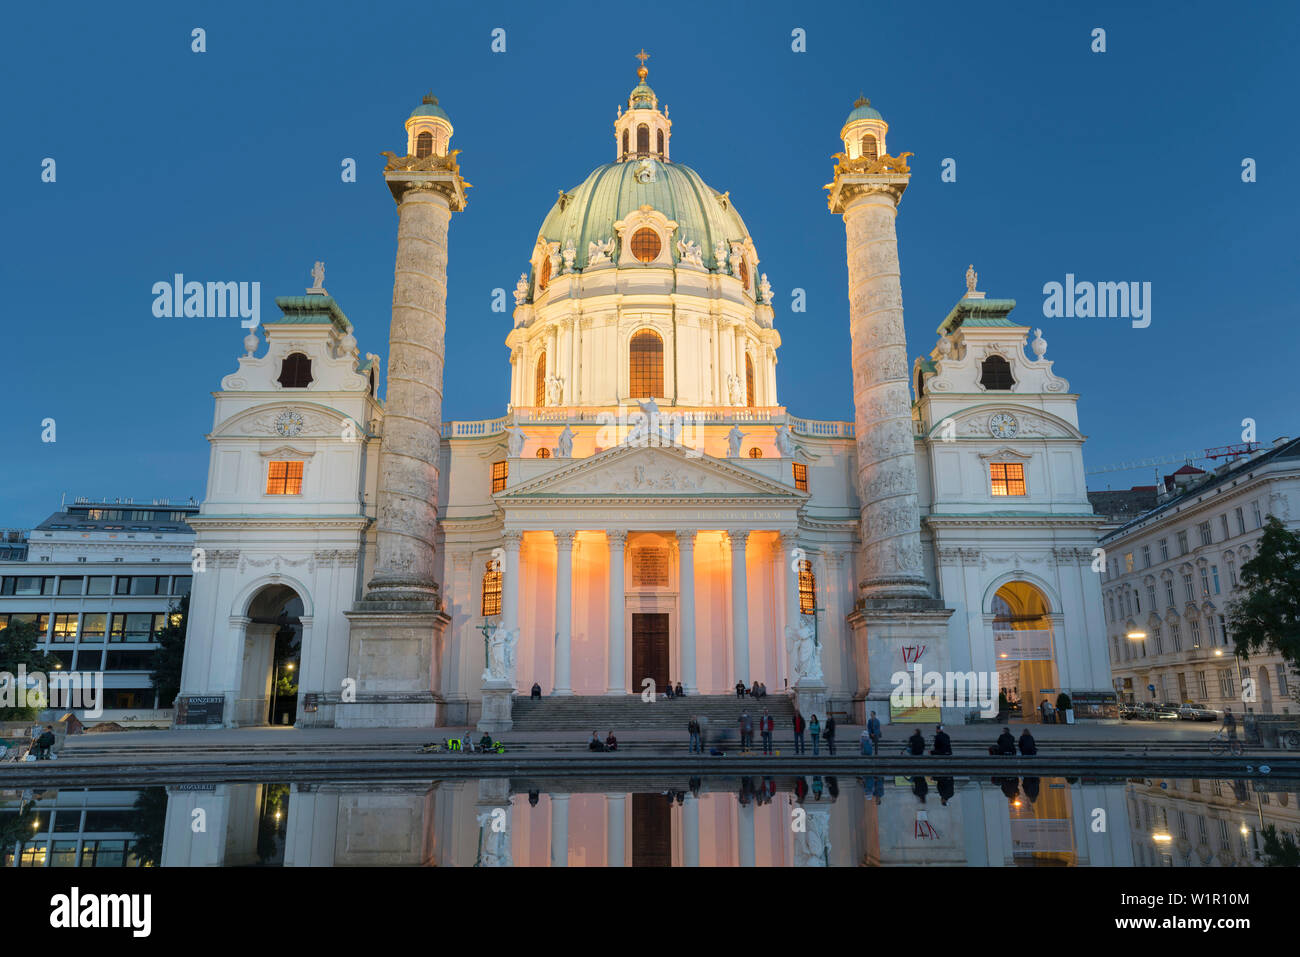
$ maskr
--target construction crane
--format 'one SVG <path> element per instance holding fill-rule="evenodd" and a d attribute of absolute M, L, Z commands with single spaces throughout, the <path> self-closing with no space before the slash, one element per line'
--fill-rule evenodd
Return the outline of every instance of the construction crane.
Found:
<path fill-rule="evenodd" d="M 1201 451 L 1191 451 L 1130 462 L 1119 463 L 1087 470 L 1086 474 L 1091 475 L 1135 470 L 1175 463 L 1190 464 L 1195 461 L 1205 459 L 1233 458 L 1238 456 L 1247 455 L 1259 450 L 1260 444 L 1255 442 L 1202 449 Z"/>

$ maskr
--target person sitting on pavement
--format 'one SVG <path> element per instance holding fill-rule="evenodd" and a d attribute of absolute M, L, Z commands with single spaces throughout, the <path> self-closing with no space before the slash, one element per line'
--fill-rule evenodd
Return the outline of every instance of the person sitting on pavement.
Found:
<path fill-rule="evenodd" d="M 737 697 L 742 699 L 747 691 L 743 682 L 738 680 L 738 681 L 735 687 Z"/>
<path fill-rule="evenodd" d="M 34 745 L 37 760 L 44 760 L 49 759 L 51 749 L 56 741 L 52 725 L 47 725 L 44 731 L 35 739 Z"/>
<path fill-rule="evenodd" d="M 468 730 L 465 731 L 461 741 L 461 750 L 464 752 L 472 752 L 474 749 Z"/>
<path fill-rule="evenodd" d="M 1000 755 L 1015 755 L 1016 751 L 1016 743 L 1008 727 L 1004 727 L 1002 733 L 997 740 L 997 753 Z"/>
<path fill-rule="evenodd" d="M 1024 756 L 1031 756 L 1036 754 L 1036 743 L 1027 726 L 1022 731 L 1019 741 L 1019 746 L 1020 754 Z"/>
<path fill-rule="evenodd" d="M 542 695 L 540 684 L 535 682 L 531 689 L 530 695 L 531 699 L 540 699 Z"/>
<path fill-rule="evenodd" d="M 674 689 L 671 680 L 667 685 L 664 694 L 664 699 L 670 699 L 674 697 Z"/>
<path fill-rule="evenodd" d="M 481 752 L 486 752 L 493 749 L 493 741 L 491 735 L 485 732 L 478 742 L 478 750 Z"/>
<path fill-rule="evenodd" d="M 751 697 L 756 699 L 761 697 L 759 690 L 759 684 L 756 679 L 753 683 L 752 688 L 750 692 Z"/>
<path fill-rule="evenodd" d="M 605 751 L 604 743 L 600 740 L 596 731 L 593 731 L 589 744 L 589 750 L 595 752 Z"/>
<path fill-rule="evenodd" d="M 679 680 L 675 686 L 674 691 L 674 697 L 683 697 L 684 695 L 683 688 Z"/>
<path fill-rule="evenodd" d="M 874 749 L 870 733 L 865 727 L 860 736 L 860 752 L 862 756 L 872 756 Z"/>
<path fill-rule="evenodd" d="M 925 747 L 925 740 L 921 730 L 917 727 L 908 741 L 908 748 L 909 754 L 916 756 L 924 755 Z"/>
<path fill-rule="evenodd" d="M 605 751 L 616 751 L 618 743 L 616 738 L 611 728 L 605 740 Z"/>
<path fill-rule="evenodd" d="M 953 754 L 950 736 L 944 730 L 942 725 L 937 725 L 934 740 L 933 755 L 943 755 L 950 756 Z"/>

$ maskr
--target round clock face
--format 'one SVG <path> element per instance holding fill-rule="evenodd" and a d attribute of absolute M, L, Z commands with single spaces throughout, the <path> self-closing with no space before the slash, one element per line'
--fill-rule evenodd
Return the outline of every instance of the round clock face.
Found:
<path fill-rule="evenodd" d="M 1018 423 L 1015 417 L 1008 413 L 997 413 L 990 418 L 989 425 L 992 435 L 998 438 L 1007 439 L 1013 438 L 1018 432 Z"/>
<path fill-rule="evenodd" d="M 275 421 L 275 428 L 278 433 L 285 436 L 296 436 L 301 433 L 305 423 L 302 414 L 295 410 L 284 410 Z"/>

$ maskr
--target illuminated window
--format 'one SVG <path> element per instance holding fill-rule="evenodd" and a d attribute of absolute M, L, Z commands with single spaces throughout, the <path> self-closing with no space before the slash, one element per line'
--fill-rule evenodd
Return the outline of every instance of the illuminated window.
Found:
<path fill-rule="evenodd" d="M 537 450 L 536 457 L 540 459 L 547 459 L 551 457 L 551 452 L 548 448 L 542 447 Z"/>
<path fill-rule="evenodd" d="M 649 128 L 647 124 L 640 124 L 637 129 L 637 153 L 640 155 L 648 154 L 650 149 Z"/>
<path fill-rule="evenodd" d="M 1006 359 L 997 355 L 993 355 L 985 359 L 981 367 L 982 372 L 979 384 L 987 390 L 995 390 L 1008 391 L 1012 389 L 1013 381 L 1010 366 Z"/>
<path fill-rule="evenodd" d="M 662 244 L 659 236 L 653 229 L 645 227 L 636 230 L 631 239 L 631 250 L 634 257 L 640 262 L 647 263 L 654 261 L 660 255 Z"/>
<path fill-rule="evenodd" d="M 506 461 L 492 462 L 491 491 L 494 493 L 503 491 L 506 486 L 506 482 L 508 473 L 508 464 Z"/>
<path fill-rule="evenodd" d="M 433 140 L 431 132 L 422 132 L 418 134 L 416 142 L 416 151 L 415 155 L 418 157 L 425 157 L 431 155 L 433 151 Z"/>
<path fill-rule="evenodd" d="M 801 560 L 799 564 L 798 581 L 800 615 L 814 615 L 816 606 L 816 588 L 815 577 L 812 570 L 811 562 L 807 560 Z"/>
<path fill-rule="evenodd" d="M 664 135 L 663 130 L 657 130 L 657 152 L 662 159 L 664 152 Z"/>
<path fill-rule="evenodd" d="M 861 148 L 862 156 L 868 160 L 875 161 L 878 157 L 878 150 L 876 138 L 871 133 L 863 136 L 861 143 Z"/>
<path fill-rule="evenodd" d="M 630 397 L 635 399 L 652 398 L 664 395 L 663 343 L 657 334 L 650 330 L 643 330 L 636 333 L 632 338 L 629 345 L 629 363 Z"/>
<path fill-rule="evenodd" d="M 740 262 L 739 277 L 743 287 L 747 290 L 749 289 L 749 272 L 747 262 L 742 258 Z"/>
<path fill-rule="evenodd" d="M 285 495 L 291 495 L 302 494 L 303 462 L 299 461 L 273 461 L 269 463 L 266 494 Z"/>
<path fill-rule="evenodd" d="M 793 476 L 795 487 L 800 490 L 808 491 L 808 483 L 807 468 L 806 464 L 796 462 L 792 464 Z"/>
<path fill-rule="evenodd" d="M 283 388 L 305 388 L 313 381 L 311 371 L 311 362 L 308 357 L 300 353 L 294 353 L 285 357 L 283 361 L 280 375 L 278 381 Z"/>
<path fill-rule="evenodd" d="M 748 453 L 749 457 L 757 459 L 763 457 L 763 453 L 762 449 L 756 446 L 750 448 Z"/>
<path fill-rule="evenodd" d="M 991 463 L 990 468 L 992 487 L 992 495 L 997 496 L 1021 496 L 1026 495 L 1026 489 L 1022 463 Z"/>
<path fill-rule="evenodd" d="M 751 408 L 755 406 L 755 378 L 752 358 L 746 353 L 745 360 L 745 376 L 746 398 L 746 405 Z"/>
<path fill-rule="evenodd" d="M 502 611 L 502 573 L 498 565 L 493 562 L 488 562 L 482 581 L 482 613 L 484 617 L 500 615 Z"/>
<path fill-rule="evenodd" d="M 539 266 L 538 272 L 537 287 L 539 291 L 544 291 L 549 284 L 551 276 L 551 261 L 549 256 L 544 256 Z"/>
<path fill-rule="evenodd" d="M 538 358 L 535 368 L 534 391 L 534 402 L 535 406 L 544 406 L 546 401 L 546 356 L 544 352 Z"/>

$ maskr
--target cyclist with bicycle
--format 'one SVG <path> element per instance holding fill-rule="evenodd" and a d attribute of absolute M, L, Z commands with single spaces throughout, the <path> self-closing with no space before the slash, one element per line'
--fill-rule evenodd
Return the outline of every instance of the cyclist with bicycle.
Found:
<path fill-rule="evenodd" d="M 1237 738 L 1237 724 L 1236 719 L 1233 713 L 1230 709 L 1225 709 L 1225 713 L 1222 725 L 1218 730 L 1220 734 L 1226 730 L 1227 734 L 1227 740 L 1230 742 L 1236 742 Z"/>

